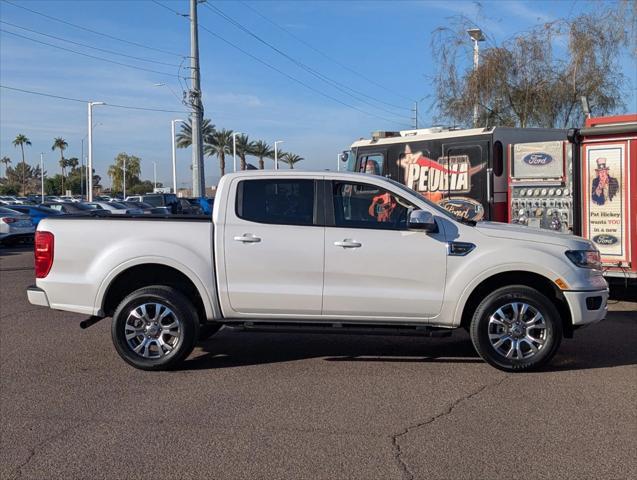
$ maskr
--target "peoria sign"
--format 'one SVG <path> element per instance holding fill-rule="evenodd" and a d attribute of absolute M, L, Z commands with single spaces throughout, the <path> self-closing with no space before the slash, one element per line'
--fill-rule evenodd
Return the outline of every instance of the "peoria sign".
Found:
<path fill-rule="evenodd" d="M 407 186 L 420 192 L 439 192 L 468 193 L 471 189 L 471 184 L 470 177 L 474 172 L 470 165 L 469 158 L 466 154 L 457 156 L 439 157 L 437 161 L 424 156 L 418 157 L 414 162 L 407 165 Z"/>

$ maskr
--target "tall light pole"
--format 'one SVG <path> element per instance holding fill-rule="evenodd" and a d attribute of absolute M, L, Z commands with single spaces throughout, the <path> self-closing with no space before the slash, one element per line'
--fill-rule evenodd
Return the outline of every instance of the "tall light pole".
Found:
<path fill-rule="evenodd" d="M 44 153 L 41 152 L 40 156 L 41 180 L 41 201 L 43 204 L 44 200 L 44 176 L 43 161 L 43 157 Z"/>
<path fill-rule="evenodd" d="M 123 200 L 127 199 L 126 198 L 126 158 L 124 155 L 123 162 Z"/>
<path fill-rule="evenodd" d="M 197 8 L 197 4 L 198 0 L 190 0 L 190 12 L 191 68 L 192 79 L 191 88 L 188 93 L 191 107 L 192 130 L 192 161 L 193 197 L 202 197 L 205 193 L 205 182 L 203 158 L 202 126 L 203 107 L 201 101 L 198 37 Z"/>
<path fill-rule="evenodd" d="M 83 177 L 85 178 L 80 177 L 81 195 L 81 199 L 84 200 L 84 185 L 88 183 L 88 177 L 87 172 L 84 168 L 85 157 L 84 154 L 84 142 L 87 138 L 88 134 L 82 138 L 81 143 L 81 173 L 83 170 Z M 103 123 L 99 122 L 95 124 L 94 123 L 93 128 L 95 128 Z"/>
<path fill-rule="evenodd" d="M 153 161 L 153 166 L 154 190 L 157 188 L 157 180 L 156 167 L 156 163 L 157 162 Z"/>
<path fill-rule="evenodd" d="M 477 72 L 479 65 L 479 42 L 484 41 L 485 37 L 481 29 L 477 28 L 466 30 L 472 40 L 474 49 L 473 62 L 474 73 Z M 473 116 L 473 125 L 476 129 L 478 122 L 478 104 L 477 99 L 474 105 Z"/>
<path fill-rule="evenodd" d="M 236 136 L 238 135 L 242 135 L 242 133 L 240 132 L 235 132 L 232 134 L 233 148 L 233 172 L 237 172 L 236 152 Z"/>
<path fill-rule="evenodd" d="M 275 157 L 274 161 L 275 165 L 275 170 L 278 170 L 278 144 L 283 143 L 285 142 L 283 141 L 275 141 L 274 144 L 274 149 Z"/>
<path fill-rule="evenodd" d="M 171 128 L 172 138 L 171 137 L 172 144 L 172 165 L 173 187 L 173 192 L 176 196 L 177 192 L 177 188 L 176 165 L 176 139 L 175 126 L 176 122 L 182 122 L 185 120 L 179 119 L 172 119 L 171 122 Z"/>
<path fill-rule="evenodd" d="M 93 177 L 92 173 L 93 167 L 93 154 L 92 131 L 93 127 L 92 116 L 92 110 L 93 106 L 98 105 L 105 105 L 105 102 L 88 102 L 88 163 L 87 167 L 88 173 L 88 187 L 87 185 L 88 193 L 88 201 L 91 202 L 93 201 Z"/>

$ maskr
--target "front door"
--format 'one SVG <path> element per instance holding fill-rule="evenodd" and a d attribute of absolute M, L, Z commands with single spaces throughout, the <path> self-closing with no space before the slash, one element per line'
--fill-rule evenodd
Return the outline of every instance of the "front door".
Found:
<path fill-rule="evenodd" d="M 315 180 L 277 177 L 272 178 L 241 180 L 236 187 L 236 205 L 227 212 L 224 235 L 224 244 L 227 299 L 232 310 L 238 314 L 251 314 L 271 316 L 294 314 L 321 315 L 324 249 L 324 228 L 317 219 L 315 196 L 316 184 Z"/>
<path fill-rule="evenodd" d="M 442 232 L 429 234 L 406 230 L 408 210 L 413 205 L 399 195 L 371 184 L 336 181 L 329 183 L 333 208 L 333 218 L 328 218 L 325 233 L 325 262 L 323 316 L 358 316 L 364 319 L 378 318 L 402 320 L 406 319 L 424 319 L 437 315 L 441 310 L 445 286 L 447 246 Z"/>

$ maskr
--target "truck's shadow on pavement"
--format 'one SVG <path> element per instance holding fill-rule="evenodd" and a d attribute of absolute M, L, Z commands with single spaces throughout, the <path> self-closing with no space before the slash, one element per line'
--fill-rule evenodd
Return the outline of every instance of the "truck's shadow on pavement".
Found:
<path fill-rule="evenodd" d="M 330 362 L 353 362 L 455 364 L 479 364 L 484 363 L 474 349 L 468 335 L 459 329 L 449 338 L 391 337 L 307 334 L 273 334 L 232 332 L 223 330 L 216 335 L 201 344 L 195 354 L 183 364 L 181 370 L 216 369 L 284 362 L 315 358 Z M 634 312 L 611 312 L 608 320 L 577 332 L 574 339 L 564 339 L 557 355 L 543 371 L 552 372 L 605 368 L 637 364 L 637 320 L 633 320 Z"/>

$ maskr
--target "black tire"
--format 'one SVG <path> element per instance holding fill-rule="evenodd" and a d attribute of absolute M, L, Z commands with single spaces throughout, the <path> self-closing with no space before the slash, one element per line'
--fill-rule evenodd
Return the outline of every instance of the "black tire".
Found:
<path fill-rule="evenodd" d="M 478 306 L 473 316 L 470 327 L 470 335 L 475 349 L 484 360 L 498 369 L 510 372 L 536 370 L 547 364 L 553 357 L 559 348 L 562 338 L 562 322 L 557 309 L 550 299 L 535 289 L 520 284 L 500 288 L 489 294 Z M 521 312 L 523 303 L 528 306 L 523 316 L 515 315 L 516 310 Z M 507 321 L 497 323 L 501 319 L 507 319 Z M 539 311 L 541 318 L 536 316 Z M 509 316 L 512 321 L 508 322 Z"/>
<path fill-rule="evenodd" d="M 113 316 L 111 331 L 114 346 L 123 360 L 136 368 L 144 370 L 163 370 L 174 368 L 191 353 L 199 337 L 199 318 L 191 301 L 183 294 L 174 288 L 165 286 L 153 286 L 142 288 L 131 293 L 119 304 Z M 130 313 L 134 310 L 138 314 L 143 305 L 147 305 L 148 317 L 153 316 L 155 320 L 158 316 L 155 304 L 160 305 L 160 313 L 166 313 L 168 308 L 171 312 L 157 322 L 143 322 Z M 126 339 L 127 332 L 141 332 L 136 336 Z M 165 328 L 175 324 L 179 327 L 172 327 L 171 333 L 163 333 Z M 135 352 L 134 345 L 141 349 L 139 354 Z M 145 340 L 147 345 L 139 347 Z M 159 345 L 160 341 L 164 346 Z"/>
<path fill-rule="evenodd" d="M 222 325 L 218 323 L 208 323 L 200 325 L 199 330 L 199 340 L 202 341 L 206 340 L 215 334 L 221 329 Z"/>

